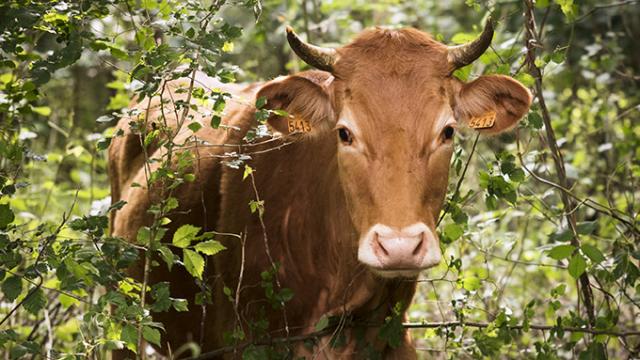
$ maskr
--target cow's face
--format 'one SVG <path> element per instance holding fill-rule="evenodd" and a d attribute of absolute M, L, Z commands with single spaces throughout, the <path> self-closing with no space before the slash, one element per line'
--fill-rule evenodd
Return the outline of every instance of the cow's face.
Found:
<path fill-rule="evenodd" d="M 500 76 L 483 76 L 466 85 L 451 76 L 450 50 L 417 30 L 377 30 L 365 33 L 349 45 L 337 50 L 330 68 L 331 73 L 311 72 L 275 80 L 261 89 L 258 95 L 267 97 L 269 106 L 286 108 L 290 113 L 309 122 L 313 131 L 319 133 L 333 132 L 337 148 L 338 173 L 352 220 L 359 234 L 358 260 L 380 275 L 386 277 L 414 277 L 421 270 L 437 265 L 442 257 L 435 226 L 445 197 L 455 134 L 460 126 L 475 117 L 495 112 L 495 124 L 482 132 L 497 133 L 512 127 L 527 112 L 531 99 L 528 90 L 511 78 Z M 269 121 L 276 130 L 287 133 L 286 118 L 274 118 Z"/>

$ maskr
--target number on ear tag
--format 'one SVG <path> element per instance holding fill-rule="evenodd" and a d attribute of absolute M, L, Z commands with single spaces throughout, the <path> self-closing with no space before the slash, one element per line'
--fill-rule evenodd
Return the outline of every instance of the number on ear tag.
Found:
<path fill-rule="evenodd" d="M 288 121 L 288 129 L 290 133 L 295 131 L 300 132 L 307 133 L 311 131 L 311 127 L 310 122 L 304 119 L 298 118 L 289 118 Z"/>
<path fill-rule="evenodd" d="M 476 129 L 484 129 L 493 127 L 495 123 L 496 115 L 496 111 L 490 111 L 482 115 L 472 118 L 469 123 L 469 127 Z"/>

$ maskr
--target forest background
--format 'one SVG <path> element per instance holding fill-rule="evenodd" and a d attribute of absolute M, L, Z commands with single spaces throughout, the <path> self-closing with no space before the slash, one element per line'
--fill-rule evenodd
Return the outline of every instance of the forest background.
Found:
<path fill-rule="evenodd" d="M 390 318 L 379 336 L 394 346 L 403 327 L 409 327 L 421 358 L 496 358 L 579 359 L 630 358 L 640 357 L 640 269 L 640 90 L 640 3 L 634 0 L 588 1 L 559 0 L 519 1 L 320 1 L 96 0 L 92 1 L 5 0 L 0 8 L 0 355 L 1 359 L 36 358 L 104 358 L 110 349 L 125 347 L 135 350 L 142 339 L 158 344 L 163 330 L 152 318 L 157 311 L 194 309 L 201 305 L 171 297 L 170 284 L 142 284 L 127 278 L 124 269 L 141 253 L 160 252 L 167 264 L 186 267 L 199 282 L 204 272 L 190 260 L 164 254 L 155 237 L 162 232 L 164 215 L 132 245 L 108 235 L 107 214 L 123 204 L 110 204 L 105 154 L 117 119 L 127 114 L 132 98 L 154 95 L 163 79 L 198 69 L 227 82 L 255 82 L 306 69 L 286 44 L 284 27 L 288 24 L 313 43 L 329 46 L 344 44 L 370 26 L 414 26 L 451 45 L 474 39 L 490 13 L 499 25 L 491 47 L 477 62 L 456 72 L 463 81 L 485 74 L 507 74 L 519 79 L 535 93 L 534 107 L 513 133 L 479 140 L 466 131 L 457 140 L 446 212 L 439 227 L 445 262 L 420 276 L 419 291 L 410 309 L 408 322 Z M 246 359 L 278 358 L 284 354 L 257 344 L 242 344 L 243 334 L 230 334 L 230 344 L 241 344 Z M 224 96 L 194 92 L 194 100 L 212 102 L 212 127 L 224 112 Z M 194 250 L 197 262 L 221 251 L 214 246 Z M 157 206 L 162 215 L 171 213 L 170 197 Z M 230 164 L 244 167 L 248 160 L 238 155 Z M 118 304 L 124 311 L 112 314 L 109 304 Z M 142 301 L 142 292 L 151 293 L 150 301 Z M 189 181 L 189 174 L 179 174 L 180 181 Z M 317 324 L 320 332 L 330 325 Z"/>

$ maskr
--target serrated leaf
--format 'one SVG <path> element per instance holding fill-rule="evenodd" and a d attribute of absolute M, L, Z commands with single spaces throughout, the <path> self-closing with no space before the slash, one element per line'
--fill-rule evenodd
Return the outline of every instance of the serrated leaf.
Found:
<path fill-rule="evenodd" d="M 575 248 L 573 245 L 569 245 L 567 244 L 565 245 L 560 245 L 556 246 L 550 250 L 548 251 L 547 255 L 552 258 L 556 260 L 561 260 L 570 257 L 573 252 L 574 252 Z"/>
<path fill-rule="evenodd" d="M 47 302 L 47 298 L 45 296 L 44 291 L 40 288 L 38 288 L 32 292 L 31 295 L 26 298 L 22 305 L 25 310 L 34 315 L 37 315 L 40 310 L 43 309 Z"/>
<path fill-rule="evenodd" d="M 226 249 L 221 243 L 215 240 L 211 240 L 207 241 L 201 242 L 195 245 L 195 250 L 202 253 L 206 255 L 214 255 L 223 250 Z"/>
<path fill-rule="evenodd" d="M 143 326 L 142 332 L 144 339 L 153 344 L 160 346 L 160 343 L 161 335 L 159 330 L 155 328 L 148 326 Z"/>
<path fill-rule="evenodd" d="M 184 249 L 184 253 L 183 262 L 185 267 L 190 274 L 198 279 L 202 280 L 202 276 L 204 269 L 204 258 L 200 255 L 194 251 L 188 249 Z"/>
<path fill-rule="evenodd" d="M 176 231 L 173 236 L 172 243 L 174 245 L 181 248 L 185 248 L 189 246 L 193 240 L 194 240 L 201 228 L 189 224 L 185 224 L 180 227 Z"/>
<path fill-rule="evenodd" d="M 19 296 L 22 291 L 22 281 L 21 277 L 14 276 L 6 279 L 2 284 L 1 288 L 4 295 L 4 301 L 11 302 L 15 300 Z"/>
<path fill-rule="evenodd" d="M 137 347 L 137 339 L 138 337 L 137 330 L 133 325 L 127 324 L 122 328 L 120 336 L 120 340 L 125 342 L 125 343 L 130 350 L 135 351 Z"/>
<path fill-rule="evenodd" d="M 599 263 L 605 260 L 605 256 L 603 254 L 599 249 L 592 245 L 588 244 L 582 244 L 581 248 L 584 254 L 594 263 Z"/>
<path fill-rule="evenodd" d="M 581 254 L 577 253 L 571 257 L 568 267 L 568 271 L 571 276 L 576 279 L 578 279 L 584 272 L 586 268 L 586 262 L 584 258 Z"/>

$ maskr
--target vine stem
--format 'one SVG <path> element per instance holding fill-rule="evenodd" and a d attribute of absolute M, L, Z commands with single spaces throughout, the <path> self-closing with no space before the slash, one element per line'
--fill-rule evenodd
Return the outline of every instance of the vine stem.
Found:
<path fill-rule="evenodd" d="M 564 188 L 569 189 L 569 183 L 567 179 L 563 156 L 558 146 L 556 138 L 551 122 L 551 117 L 544 98 L 542 82 L 542 73 L 540 69 L 536 64 L 536 49 L 542 47 L 536 29 L 536 25 L 533 0 L 524 0 L 525 6 L 525 39 L 527 51 L 525 61 L 528 66 L 530 74 L 535 80 L 535 93 L 540 109 L 545 127 L 546 138 L 556 170 L 559 185 Z M 581 247 L 577 229 L 577 222 L 575 210 L 576 206 L 574 199 L 570 197 L 564 192 L 560 192 L 561 197 L 565 210 L 565 218 L 573 234 L 571 240 L 571 244 L 577 248 Z M 584 271 L 578 278 L 580 290 L 583 299 L 590 325 L 595 327 L 595 313 L 593 301 L 593 295 L 588 274 Z"/>

